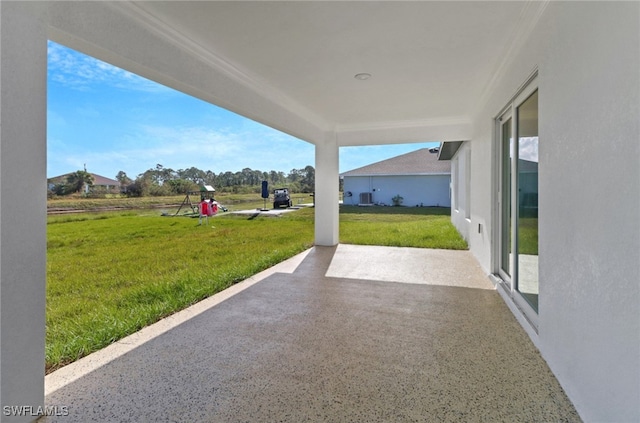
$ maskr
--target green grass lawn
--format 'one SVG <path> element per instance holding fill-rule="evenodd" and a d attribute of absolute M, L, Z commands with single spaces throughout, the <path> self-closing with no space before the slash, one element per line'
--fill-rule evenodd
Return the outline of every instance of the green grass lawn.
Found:
<path fill-rule="evenodd" d="M 48 230 L 46 368 L 50 371 L 103 347 L 161 318 L 196 302 L 310 247 L 313 242 L 313 209 L 306 209 L 281 218 L 263 217 L 252 219 L 228 215 L 211 218 L 208 226 L 198 226 L 198 219 L 182 217 L 162 217 L 157 213 L 110 213 L 57 216 L 49 217 Z"/>
<path fill-rule="evenodd" d="M 161 216 L 158 210 L 94 213 L 48 216 L 47 257 L 46 367 L 49 372 L 101 348 L 158 320 L 226 288 L 231 285 L 280 262 L 312 246 L 314 233 L 314 208 L 305 208 L 279 217 L 262 217 L 250 218 L 225 214 L 210 219 L 208 225 L 199 226 L 197 218 Z M 340 242 L 357 244 L 466 249 L 466 244 L 449 222 L 449 209 L 378 207 L 366 208 L 343 206 L 340 212 Z"/>
<path fill-rule="evenodd" d="M 467 244 L 450 222 L 450 208 L 410 207 L 372 207 L 340 206 L 340 242 L 348 244 L 392 246 L 449 249 L 468 249 Z"/>

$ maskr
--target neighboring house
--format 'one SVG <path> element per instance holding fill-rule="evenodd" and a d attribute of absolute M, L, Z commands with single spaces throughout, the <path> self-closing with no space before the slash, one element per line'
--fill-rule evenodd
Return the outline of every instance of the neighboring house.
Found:
<path fill-rule="evenodd" d="M 367 204 L 394 205 L 393 198 L 398 195 L 402 198 L 402 206 L 426 206 L 451 207 L 450 188 L 451 170 L 450 161 L 439 161 L 437 151 L 429 148 L 424 148 L 343 173 L 339 176 L 344 180 L 344 204 L 349 205 Z"/>
<path fill-rule="evenodd" d="M 116 193 L 120 192 L 121 187 L 119 181 L 112 179 L 99 175 L 91 173 L 94 178 L 94 181 L 92 187 L 94 188 L 103 189 L 107 191 Z"/>
<path fill-rule="evenodd" d="M 91 187 L 85 185 L 84 192 L 87 193 L 94 190 L 111 193 L 119 193 L 121 188 L 119 181 L 92 173 L 89 174 L 93 177 L 93 183 Z M 47 186 L 50 191 L 57 185 L 67 182 L 67 179 L 71 173 L 66 174 L 50 178 L 47 181 Z"/>

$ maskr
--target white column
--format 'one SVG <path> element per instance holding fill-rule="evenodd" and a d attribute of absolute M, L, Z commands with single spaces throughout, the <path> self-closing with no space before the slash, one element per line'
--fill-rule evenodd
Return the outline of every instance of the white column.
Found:
<path fill-rule="evenodd" d="M 315 244 L 321 246 L 333 246 L 338 244 L 339 237 L 339 151 L 335 133 L 326 133 L 324 143 L 316 144 L 315 177 Z"/>
<path fill-rule="evenodd" d="M 44 404 L 44 355 L 46 256 L 46 83 L 47 61 L 47 28 L 37 15 L 44 6 L 38 3 L 1 1 L 0 6 L 0 315 L 0 418 L 2 422 L 33 421 L 38 407 Z M 4 407 L 22 407 L 22 416 L 7 416 L 11 412 Z"/>

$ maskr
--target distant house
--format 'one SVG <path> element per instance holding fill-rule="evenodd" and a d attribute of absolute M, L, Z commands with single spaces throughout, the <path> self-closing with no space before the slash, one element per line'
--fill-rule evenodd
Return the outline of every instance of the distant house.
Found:
<path fill-rule="evenodd" d="M 425 148 L 342 173 L 340 177 L 344 180 L 344 204 L 349 205 L 379 204 L 394 205 L 393 198 L 397 196 L 402 197 L 402 206 L 432 206 L 451 207 L 450 191 L 451 165 L 449 161 L 438 160 L 437 150 Z"/>
<path fill-rule="evenodd" d="M 85 193 L 87 193 L 91 190 L 98 190 L 102 192 L 113 193 L 119 193 L 121 188 L 119 181 L 112 179 L 99 175 L 92 173 L 90 173 L 94 180 L 92 187 L 85 186 Z M 53 190 L 56 185 L 67 182 L 67 179 L 71 173 L 66 174 L 50 178 L 47 181 L 47 186 L 49 190 Z"/>

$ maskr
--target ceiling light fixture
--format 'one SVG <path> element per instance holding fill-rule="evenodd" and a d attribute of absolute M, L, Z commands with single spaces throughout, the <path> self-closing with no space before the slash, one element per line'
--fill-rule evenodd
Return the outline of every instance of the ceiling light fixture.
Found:
<path fill-rule="evenodd" d="M 359 73 L 354 76 L 355 79 L 363 81 L 369 79 L 371 76 L 371 74 L 367 73 Z"/>

